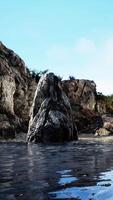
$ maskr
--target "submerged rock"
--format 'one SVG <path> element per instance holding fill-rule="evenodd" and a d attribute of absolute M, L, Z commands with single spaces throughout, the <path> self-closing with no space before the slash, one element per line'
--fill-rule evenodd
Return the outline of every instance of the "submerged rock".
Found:
<path fill-rule="evenodd" d="M 40 81 L 39 81 L 35 95 L 34 101 L 32 106 L 30 119 L 29 128 L 27 136 L 27 141 L 40 142 L 60 142 L 73 140 L 77 139 L 77 130 L 74 124 L 73 123 L 71 112 L 71 107 L 68 99 L 64 92 L 61 89 L 58 77 L 53 74 L 52 72 L 41 77 Z"/>

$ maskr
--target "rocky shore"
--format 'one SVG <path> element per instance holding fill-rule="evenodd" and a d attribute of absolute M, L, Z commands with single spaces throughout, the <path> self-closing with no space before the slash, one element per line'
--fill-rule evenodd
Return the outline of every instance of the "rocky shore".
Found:
<path fill-rule="evenodd" d="M 23 60 L 13 51 L 9 49 L 0 41 L 0 138 L 6 139 L 19 137 L 20 133 L 22 133 L 31 135 L 31 124 L 28 131 L 29 120 L 32 125 L 34 119 L 37 115 L 37 114 L 40 109 L 40 116 L 42 115 L 43 111 L 48 110 L 48 105 L 50 110 L 51 115 L 47 115 L 46 121 L 49 125 L 52 119 L 54 119 L 52 112 L 53 108 L 51 108 L 52 103 L 57 111 L 62 110 L 62 108 L 67 112 L 61 111 L 61 114 L 66 117 L 68 126 L 71 129 L 66 129 L 67 138 L 69 139 L 71 137 L 68 135 L 73 135 L 73 127 L 78 130 L 78 135 L 81 135 L 83 133 L 87 134 L 91 134 L 99 136 L 104 135 L 111 135 L 113 132 L 113 112 L 109 112 L 109 109 L 107 108 L 106 101 L 100 97 L 97 93 L 96 88 L 96 84 L 91 80 L 79 80 L 77 79 L 61 81 L 53 87 L 54 78 L 50 81 L 48 86 L 49 90 L 41 90 L 44 95 L 41 102 L 39 98 L 37 99 L 38 105 L 35 106 L 34 102 L 36 98 L 36 93 L 39 97 L 38 89 L 39 90 L 39 77 L 37 74 L 37 79 L 29 70 L 26 66 Z M 60 126 L 61 135 L 63 135 L 65 131 Z M 69 102 L 70 108 L 66 106 L 67 98 Z M 31 115 L 30 109 L 31 111 L 34 106 L 34 110 Z M 48 131 L 53 130 L 50 125 Z M 55 92 L 55 86 L 58 90 L 58 92 Z M 45 133 L 45 125 L 43 130 Z M 45 104 L 42 104 L 45 99 Z M 65 96 L 61 95 L 65 93 Z M 64 119 L 63 126 L 65 124 Z M 75 133 L 75 139 L 77 136 Z M 47 85 L 45 83 L 45 88 Z M 69 123 L 69 118 L 71 120 Z M 31 136 L 27 138 L 32 138 Z M 46 95 L 44 92 L 46 91 Z M 48 111 L 44 114 L 48 113 Z M 32 117 L 32 124 L 31 122 Z M 47 126 L 46 131 L 47 133 Z M 49 86 L 52 85 L 52 87 Z"/>

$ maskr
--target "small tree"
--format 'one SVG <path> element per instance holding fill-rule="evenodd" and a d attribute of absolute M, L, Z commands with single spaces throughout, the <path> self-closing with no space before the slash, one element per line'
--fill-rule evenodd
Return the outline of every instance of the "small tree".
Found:
<path fill-rule="evenodd" d="M 73 76 L 69 76 L 69 80 L 75 80 L 75 77 Z"/>

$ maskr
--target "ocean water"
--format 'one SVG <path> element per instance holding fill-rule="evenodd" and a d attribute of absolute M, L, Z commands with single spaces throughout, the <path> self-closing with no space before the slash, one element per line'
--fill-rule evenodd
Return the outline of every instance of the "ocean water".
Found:
<path fill-rule="evenodd" d="M 0 200 L 38 200 L 59 199 L 92 200 L 113 200 L 113 142 L 88 141 L 84 141 L 80 141 L 62 144 L 53 145 L 49 145 L 29 144 L 13 142 L 0 142 Z"/>

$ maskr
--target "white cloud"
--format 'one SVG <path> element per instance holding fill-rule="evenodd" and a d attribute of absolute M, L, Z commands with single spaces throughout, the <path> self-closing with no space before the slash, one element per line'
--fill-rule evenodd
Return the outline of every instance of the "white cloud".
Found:
<path fill-rule="evenodd" d="M 80 38 L 77 42 L 70 47 L 61 45 L 55 45 L 51 47 L 48 51 L 46 55 L 46 59 L 45 63 L 51 68 L 51 70 L 58 74 L 67 78 L 69 75 L 73 75 L 78 78 L 94 80 L 96 82 L 98 90 L 104 94 L 112 94 L 113 92 L 113 38 L 108 39 L 101 44 L 102 43 L 95 44 L 95 42 L 91 40 L 83 38 Z"/>
<path fill-rule="evenodd" d="M 75 46 L 75 48 L 76 52 L 83 53 L 90 53 L 96 50 L 96 47 L 93 41 L 90 40 L 85 38 L 80 38 L 82 39 L 79 39 Z"/>

